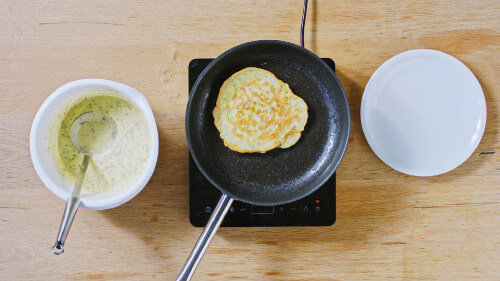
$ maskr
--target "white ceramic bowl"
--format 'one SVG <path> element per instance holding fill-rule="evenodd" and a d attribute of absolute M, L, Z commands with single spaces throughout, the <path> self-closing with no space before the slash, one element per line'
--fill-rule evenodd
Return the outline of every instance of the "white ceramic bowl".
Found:
<path fill-rule="evenodd" d="M 81 201 L 81 207 L 89 209 L 99 210 L 111 208 L 118 206 L 128 201 L 138 194 L 144 187 L 151 177 L 156 165 L 158 154 L 158 133 L 154 116 L 150 107 L 144 95 L 137 90 L 129 86 L 113 81 L 101 79 L 83 79 L 70 82 L 62 86 L 53 92 L 44 102 L 38 111 L 34 119 L 31 130 L 30 139 L 30 149 L 32 161 L 36 171 L 42 181 L 46 187 L 62 200 L 66 201 L 71 194 L 74 185 L 65 181 L 57 170 L 52 156 L 48 148 L 48 133 L 52 123 L 61 108 L 70 104 L 88 91 L 98 89 L 105 89 L 114 91 L 126 98 L 136 106 L 143 114 L 146 118 L 151 136 L 151 149 L 148 162 L 142 174 L 131 184 L 117 191 L 108 193 L 98 193 L 82 192 Z"/>

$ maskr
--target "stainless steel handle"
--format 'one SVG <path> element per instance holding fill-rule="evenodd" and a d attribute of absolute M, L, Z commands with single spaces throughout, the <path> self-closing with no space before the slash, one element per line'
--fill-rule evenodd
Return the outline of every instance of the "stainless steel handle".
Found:
<path fill-rule="evenodd" d="M 80 172 L 77 179 L 71 197 L 67 199 L 65 210 L 62 217 L 60 226 L 58 234 L 56 241 L 54 245 L 51 249 L 53 254 L 58 255 L 64 253 L 64 244 L 70 229 L 75 216 L 80 204 L 80 194 L 85 174 L 90 160 L 90 156 L 84 154 L 84 157 L 81 168 Z"/>
<path fill-rule="evenodd" d="M 67 201 L 64 213 L 62 218 L 60 227 L 56 242 L 52 248 L 52 252 L 57 255 L 63 254 L 64 250 L 64 244 L 75 216 L 77 211 L 80 204 L 80 199 L 76 197 L 70 197 Z"/>
<path fill-rule="evenodd" d="M 232 203 L 234 200 L 227 195 L 223 194 L 219 201 L 210 218 L 207 224 L 194 247 L 181 272 L 176 280 L 179 281 L 186 281 L 191 280 L 193 274 L 197 266 L 201 260 L 203 256 L 212 239 L 224 218 Z"/>

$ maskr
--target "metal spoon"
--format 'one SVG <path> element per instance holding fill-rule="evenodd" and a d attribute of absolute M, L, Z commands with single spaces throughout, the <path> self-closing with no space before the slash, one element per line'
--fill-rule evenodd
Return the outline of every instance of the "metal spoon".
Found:
<path fill-rule="evenodd" d="M 84 157 L 79 174 L 76 180 L 72 195 L 68 198 L 56 241 L 52 249 L 52 253 L 59 255 L 64 252 L 64 244 L 77 211 L 80 204 L 80 193 L 87 168 L 91 157 L 106 151 L 112 146 L 116 137 L 116 128 L 113 121 L 108 118 L 105 114 L 91 111 L 82 114 L 75 119 L 71 126 L 69 135 L 72 143 L 78 151 L 84 154 Z"/>

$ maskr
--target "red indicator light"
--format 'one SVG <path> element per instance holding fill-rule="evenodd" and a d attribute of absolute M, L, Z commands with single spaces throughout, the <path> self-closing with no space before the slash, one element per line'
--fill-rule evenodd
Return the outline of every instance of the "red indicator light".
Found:
<path fill-rule="evenodd" d="M 317 205 L 320 201 L 318 200 L 316 200 Z"/>

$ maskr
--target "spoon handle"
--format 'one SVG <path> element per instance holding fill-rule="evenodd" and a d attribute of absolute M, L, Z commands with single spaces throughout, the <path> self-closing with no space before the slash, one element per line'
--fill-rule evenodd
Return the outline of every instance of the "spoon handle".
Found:
<path fill-rule="evenodd" d="M 90 156 L 85 155 L 80 172 L 76 181 L 72 194 L 72 196 L 68 198 L 63 216 L 61 222 L 58 235 L 55 243 L 52 248 L 52 252 L 56 255 L 61 255 L 64 251 L 64 244 L 77 211 L 80 204 L 80 194 L 83 181 L 87 168 L 89 164 Z"/>
<path fill-rule="evenodd" d="M 84 157 L 81 168 L 80 172 L 76 180 L 74 188 L 72 193 L 72 197 L 76 197 L 79 198 L 85 175 L 87 169 L 89 164 L 90 158 L 90 156 L 85 154 Z"/>

